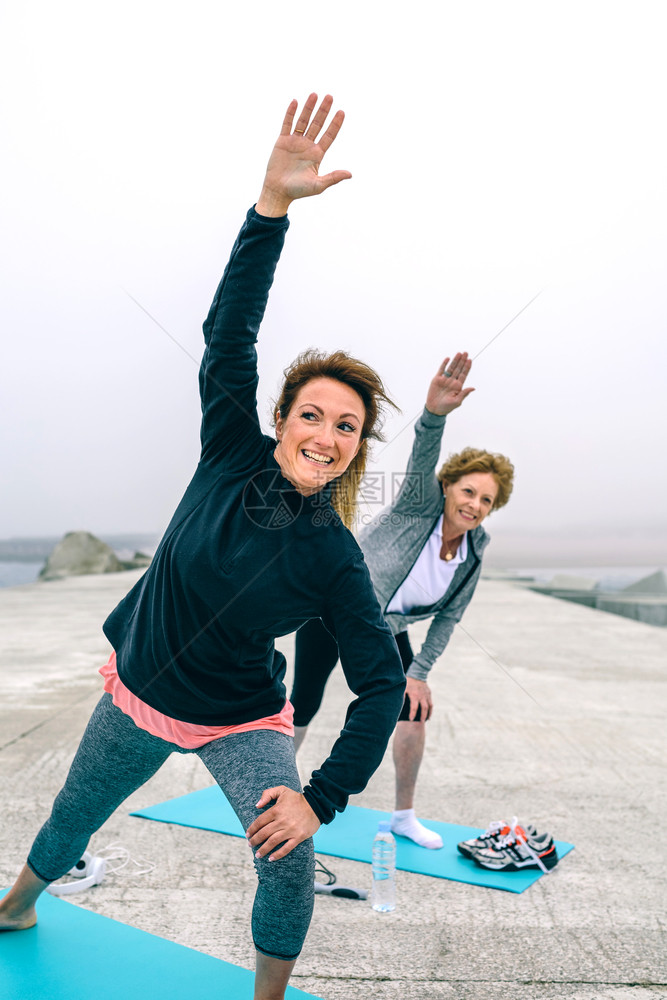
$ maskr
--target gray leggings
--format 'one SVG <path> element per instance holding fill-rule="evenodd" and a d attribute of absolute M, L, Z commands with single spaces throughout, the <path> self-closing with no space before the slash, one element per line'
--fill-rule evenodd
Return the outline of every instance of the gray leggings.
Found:
<path fill-rule="evenodd" d="M 64 785 L 54 803 L 51 815 L 35 838 L 27 863 L 37 877 L 49 883 L 65 874 L 82 856 L 91 836 L 132 792 L 145 783 L 173 752 L 196 753 L 224 792 L 245 830 L 262 811 L 254 807 L 264 789 L 282 784 L 301 792 L 292 738 L 276 731 L 259 730 L 229 735 L 194 750 L 186 750 L 143 731 L 113 703 L 111 696 L 106 692 L 96 707 L 86 729 Z M 256 948 L 268 956 L 290 961 L 298 956 L 306 935 L 313 911 L 314 867 L 313 843 L 310 837 L 277 862 L 268 862 L 266 857 L 254 860 L 258 881 L 252 916 L 252 933 Z"/>

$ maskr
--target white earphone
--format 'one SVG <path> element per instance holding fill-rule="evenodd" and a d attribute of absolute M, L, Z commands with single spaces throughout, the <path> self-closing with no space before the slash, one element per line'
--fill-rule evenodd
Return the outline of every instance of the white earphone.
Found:
<path fill-rule="evenodd" d="M 55 896 L 62 896 L 72 894 L 102 883 L 106 869 L 106 859 L 92 855 L 85 851 L 83 856 L 80 860 L 67 874 L 73 877 L 76 881 L 59 884 L 54 883 L 47 886 L 46 891 Z"/>

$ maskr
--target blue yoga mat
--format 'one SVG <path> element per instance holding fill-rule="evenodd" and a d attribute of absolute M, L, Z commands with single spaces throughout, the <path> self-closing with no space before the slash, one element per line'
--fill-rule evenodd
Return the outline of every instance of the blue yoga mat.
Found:
<path fill-rule="evenodd" d="M 443 840 L 443 848 L 438 850 L 425 849 L 402 837 L 397 837 L 397 868 L 405 871 L 518 893 L 522 892 L 544 874 L 538 870 L 502 873 L 487 871 L 459 854 L 456 847 L 458 842 L 478 836 L 482 831 L 478 828 L 424 820 Z M 213 786 L 132 813 L 132 815 L 163 822 L 173 823 L 241 837 L 245 835 L 236 815 L 219 787 Z M 390 819 L 389 813 L 349 805 L 344 812 L 336 815 L 332 823 L 321 827 L 314 836 L 315 851 L 319 853 L 364 862 L 370 862 L 372 842 L 380 819 Z M 574 845 L 556 840 L 559 859 L 571 851 Z"/>
<path fill-rule="evenodd" d="M 27 931 L 0 933 L 0 1000 L 145 1000 L 152 997 L 161 1000 L 185 1000 L 190 997 L 233 998 L 237 1000 L 252 1000 L 254 974 L 247 970 L 105 917 L 45 893 L 37 903 L 38 925 Z M 285 996 L 291 1000 L 318 1000 L 312 995 L 289 986 Z"/>

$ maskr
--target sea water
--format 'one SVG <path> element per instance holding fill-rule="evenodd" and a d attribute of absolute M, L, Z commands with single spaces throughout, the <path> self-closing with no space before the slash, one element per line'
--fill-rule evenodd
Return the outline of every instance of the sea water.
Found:
<path fill-rule="evenodd" d="M 49 554 L 62 537 L 45 536 L 30 538 L 14 538 L 0 541 L 0 587 L 11 587 L 35 582 Z M 120 559 L 130 560 L 136 551 L 141 551 L 151 555 L 155 550 L 160 537 L 156 534 L 133 534 L 97 535 L 100 539 L 110 545 Z"/>

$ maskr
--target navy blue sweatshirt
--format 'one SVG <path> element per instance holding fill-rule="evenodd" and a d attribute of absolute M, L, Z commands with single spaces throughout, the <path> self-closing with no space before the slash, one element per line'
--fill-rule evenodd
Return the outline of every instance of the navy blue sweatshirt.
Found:
<path fill-rule="evenodd" d="M 380 763 L 403 702 L 405 680 L 395 643 L 379 607 L 360 548 L 329 503 L 329 489 L 305 498 L 284 478 L 273 454 L 277 442 L 260 430 L 256 404 L 257 376 L 256 340 L 288 225 L 287 218 L 266 218 L 250 210 L 238 237 L 204 325 L 205 349 L 200 370 L 202 413 L 200 462 L 146 573 L 105 621 L 104 630 L 116 653 L 119 677 L 136 696 L 163 714 L 192 724 L 234 725 L 279 713 L 285 702 L 285 657 L 275 649 L 274 637 L 291 633 L 307 620 L 320 616 L 337 639 L 347 682 L 356 697 L 348 709 L 346 725 L 324 765 L 312 775 L 304 794 L 321 822 L 328 823 L 365 784 Z"/>

